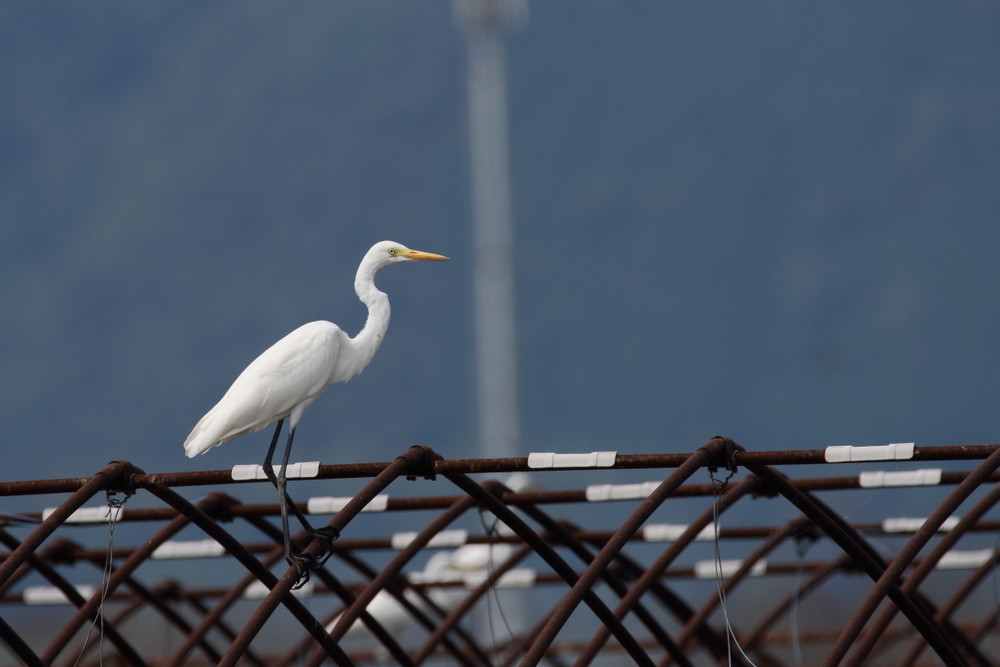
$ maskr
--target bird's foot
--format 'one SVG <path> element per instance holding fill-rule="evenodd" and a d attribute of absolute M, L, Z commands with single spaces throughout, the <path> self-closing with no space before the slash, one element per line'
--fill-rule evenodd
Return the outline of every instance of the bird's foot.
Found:
<path fill-rule="evenodd" d="M 332 526 L 325 526 L 311 532 L 313 540 L 320 540 L 324 546 L 320 555 L 313 559 L 316 567 L 323 566 L 332 554 L 332 543 L 340 538 L 340 530 Z"/>
<path fill-rule="evenodd" d="M 296 581 L 292 586 L 292 590 L 297 590 L 302 588 L 310 579 L 310 570 L 316 567 L 317 563 L 313 557 L 302 554 L 291 554 L 285 558 L 291 565 L 295 567 L 298 573 Z"/>
<path fill-rule="evenodd" d="M 304 586 L 310 579 L 310 571 L 323 566 L 332 554 L 332 542 L 339 538 L 340 532 L 338 528 L 326 526 L 313 531 L 312 538 L 321 540 L 323 547 L 322 551 L 316 556 L 304 554 L 289 554 L 285 559 L 298 570 L 298 578 L 292 588 L 296 590 Z"/>

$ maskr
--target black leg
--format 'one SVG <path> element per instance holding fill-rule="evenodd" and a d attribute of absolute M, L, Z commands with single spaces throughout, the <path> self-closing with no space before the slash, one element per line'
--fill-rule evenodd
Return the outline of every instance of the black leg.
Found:
<path fill-rule="evenodd" d="M 289 431 L 287 442 L 277 480 L 277 486 L 281 497 L 286 506 L 291 508 L 305 531 L 311 534 L 316 532 L 309 523 L 287 493 L 286 488 L 286 473 L 292 442 L 294 437 L 295 429 Z M 287 508 L 284 515 L 287 519 Z M 287 520 L 285 528 L 287 535 Z"/>
<path fill-rule="evenodd" d="M 290 534 L 288 526 L 288 506 L 292 506 L 303 525 L 308 532 L 313 532 L 311 527 L 304 519 L 288 495 L 286 489 L 286 469 L 291 446 L 294 436 L 294 429 L 290 429 L 281 467 L 276 475 L 273 466 L 273 457 L 284 419 L 277 422 L 262 468 L 266 477 L 278 491 L 282 522 L 282 529 L 286 560 L 290 563 L 295 563 L 291 546 Z"/>
<path fill-rule="evenodd" d="M 292 551 L 288 519 L 288 510 L 291 505 L 300 520 L 304 520 L 294 503 L 287 494 L 287 467 L 291 446 L 294 438 L 295 428 L 289 430 L 281 465 L 277 474 L 276 487 L 278 491 L 280 509 L 281 513 L 282 529 L 286 559 L 290 564 L 294 564 L 298 567 L 298 555 Z M 305 522 L 304 527 L 308 532 L 312 532 L 312 528 Z"/>
<path fill-rule="evenodd" d="M 286 560 L 299 570 L 300 577 L 294 588 L 299 588 L 309 580 L 309 567 L 322 566 L 332 553 L 331 543 L 339 537 L 339 530 L 324 526 L 317 530 L 312 527 L 287 492 L 287 467 L 295 432 L 294 427 L 289 430 L 280 468 L 276 475 L 272 462 L 278 439 L 284 420 L 279 420 L 271 440 L 262 468 L 269 481 L 274 485 L 278 492 L 282 523 L 283 540 Z M 324 554 L 318 558 L 308 557 L 293 552 L 288 522 L 288 511 L 290 507 L 305 531 L 313 537 L 323 540 L 327 546 Z"/>
<path fill-rule="evenodd" d="M 269 448 L 262 467 L 265 474 L 275 488 L 279 488 L 272 464 L 272 459 L 284 420 L 282 419 L 277 422 L 275 430 L 271 440 Z"/>

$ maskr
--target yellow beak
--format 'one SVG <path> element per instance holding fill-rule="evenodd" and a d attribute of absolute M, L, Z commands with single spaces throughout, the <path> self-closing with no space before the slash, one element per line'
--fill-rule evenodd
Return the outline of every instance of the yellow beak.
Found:
<path fill-rule="evenodd" d="M 450 259 L 442 255 L 416 250 L 408 250 L 405 254 L 408 259 L 418 261 L 446 261 Z"/>

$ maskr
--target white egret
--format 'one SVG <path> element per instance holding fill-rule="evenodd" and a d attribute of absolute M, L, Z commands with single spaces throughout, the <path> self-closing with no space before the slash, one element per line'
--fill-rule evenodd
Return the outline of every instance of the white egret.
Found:
<path fill-rule="evenodd" d="M 387 295 L 376 288 L 374 281 L 375 273 L 386 266 L 406 261 L 447 260 L 445 256 L 410 249 L 398 243 L 384 240 L 371 247 L 360 263 L 354 285 L 358 297 L 368 308 L 367 320 L 362 330 L 352 339 L 337 325 L 327 321 L 317 321 L 306 324 L 291 332 L 262 353 L 239 375 L 222 398 L 196 425 L 184 443 L 186 456 L 193 457 L 247 433 L 260 430 L 277 423 L 263 466 L 264 471 L 279 493 L 286 558 L 308 576 L 303 557 L 291 552 L 287 513 L 289 504 L 303 527 L 314 536 L 331 541 L 338 536 L 324 529 L 315 532 L 287 494 L 285 473 L 296 428 L 303 413 L 330 384 L 350 380 L 367 366 L 383 340 L 390 318 L 390 307 Z M 287 418 L 289 427 L 281 467 L 275 476 L 272 459 L 282 426 Z"/>

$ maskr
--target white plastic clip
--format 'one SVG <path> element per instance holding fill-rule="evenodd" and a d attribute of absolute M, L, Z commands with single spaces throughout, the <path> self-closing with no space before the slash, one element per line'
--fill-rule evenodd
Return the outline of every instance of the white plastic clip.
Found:
<path fill-rule="evenodd" d="M 651 542 L 672 542 L 677 540 L 688 528 L 688 524 L 648 524 L 642 530 L 642 537 L 644 541 Z M 694 539 L 697 541 L 713 541 L 715 538 L 715 523 L 709 523 L 706 527 L 701 530 Z"/>
<path fill-rule="evenodd" d="M 880 446 L 858 446 L 842 445 L 826 447 L 824 455 L 827 463 L 837 463 L 894 460 L 908 460 L 913 458 L 915 443 L 910 443 L 897 443 Z"/>
<path fill-rule="evenodd" d="M 173 559 L 215 557 L 225 555 L 225 549 L 222 544 L 212 539 L 190 541 L 168 540 L 155 549 L 151 555 L 151 559 Z"/>
<path fill-rule="evenodd" d="M 941 481 L 942 471 L 939 467 L 934 469 L 922 469 L 906 471 L 866 471 L 859 474 L 859 485 L 863 488 L 901 487 L 916 486 L 932 486 L 939 485 Z"/>
<path fill-rule="evenodd" d="M 230 477 L 235 481 L 267 480 L 263 465 L 255 464 L 238 464 L 233 466 Z M 320 463 L 319 461 L 290 463 L 287 468 L 286 479 L 314 478 L 318 476 Z M 274 466 L 274 471 L 277 476 L 281 466 Z"/>
<path fill-rule="evenodd" d="M 24 605 L 54 605 L 67 604 L 69 601 L 63 591 L 54 586 L 26 586 L 23 591 L 22 598 Z M 97 590 L 95 586 L 89 585 L 78 585 L 73 588 L 86 600 L 94 596 Z"/>
<path fill-rule="evenodd" d="M 343 510 L 352 497 L 310 497 L 307 502 L 307 512 L 310 514 L 335 514 Z M 387 510 L 389 494 L 378 494 L 366 505 L 360 510 L 362 513 L 369 512 L 381 512 Z"/>
<path fill-rule="evenodd" d="M 913 533 L 919 530 L 926 523 L 926 518 L 920 517 L 891 517 L 883 520 L 882 525 L 882 531 L 886 533 Z M 946 519 L 939 528 L 937 532 L 948 532 L 954 528 L 959 522 L 959 517 L 952 516 Z"/>
<path fill-rule="evenodd" d="M 586 486 L 585 497 L 588 502 L 600 502 L 618 500 L 641 500 L 646 498 L 659 486 L 660 482 L 647 482 L 631 484 L 599 484 Z"/>
<path fill-rule="evenodd" d="M 614 465 L 617 455 L 617 451 L 598 451 L 587 453 L 573 453 L 533 452 L 528 455 L 528 466 L 533 469 L 556 468 L 587 468 L 610 467 Z"/>
<path fill-rule="evenodd" d="M 98 506 L 100 507 L 81 507 L 74 511 L 65 521 L 65 523 L 74 523 L 78 524 L 87 523 L 99 523 L 116 522 L 121 519 L 122 507 Z M 42 515 L 42 520 L 47 519 L 58 508 L 44 508 Z"/>
<path fill-rule="evenodd" d="M 697 561 L 694 565 L 694 574 L 696 578 L 705 579 L 713 579 L 719 577 L 725 578 L 733 575 L 743 566 L 743 560 L 739 559 L 725 559 L 720 561 L 712 560 L 707 560 Z M 767 567 L 766 560 L 761 559 L 753 563 L 748 572 L 748 576 L 760 576 L 766 573 Z"/>
<path fill-rule="evenodd" d="M 457 547 L 463 545 L 467 542 L 468 536 L 468 531 L 463 529 L 456 529 L 441 531 L 432 537 L 427 544 L 427 548 Z M 417 536 L 418 532 L 400 532 L 394 534 L 391 539 L 391 548 L 395 550 L 401 550 L 407 547 Z"/>
<path fill-rule="evenodd" d="M 941 557 L 936 565 L 936 569 L 970 569 L 977 568 L 988 562 L 995 557 L 995 553 L 993 549 L 987 548 L 988 549 L 970 550 L 952 550 L 947 552 Z"/>

